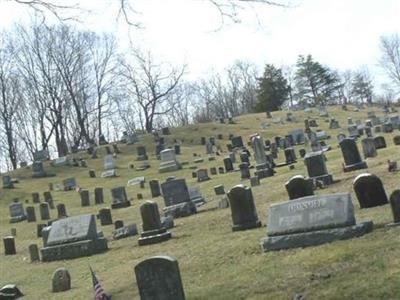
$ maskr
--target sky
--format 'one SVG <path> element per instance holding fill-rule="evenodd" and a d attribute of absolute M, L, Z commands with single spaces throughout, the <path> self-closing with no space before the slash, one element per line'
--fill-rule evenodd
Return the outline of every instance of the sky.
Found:
<path fill-rule="evenodd" d="M 386 80 L 378 62 L 380 54 L 379 43 L 380 36 L 400 32 L 400 0 L 290 0 L 290 7 L 284 8 L 265 5 L 255 5 L 251 8 L 239 10 L 240 24 L 234 24 L 227 18 L 221 24 L 221 17 L 217 9 L 206 0 L 130 0 L 138 14 L 130 14 L 131 20 L 141 22 L 143 29 L 137 29 L 127 25 L 121 18 L 117 20 L 118 10 L 115 0 L 79 0 L 82 9 L 68 13 L 78 17 L 79 22 L 70 22 L 81 28 L 101 32 L 110 32 L 117 36 L 122 49 L 127 49 L 133 45 L 147 51 L 151 51 L 158 60 L 176 65 L 188 64 L 188 76 L 192 79 L 207 75 L 211 70 L 221 71 L 236 60 L 244 60 L 252 62 L 261 68 L 267 63 L 279 65 L 294 65 L 299 54 L 310 54 L 318 61 L 334 69 L 344 70 L 349 69 L 355 70 L 367 67 L 379 85 Z M 6 29 L 18 22 L 28 23 L 31 19 L 32 11 L 14 3 L 0 0 L 0 29 Z M 51 16 L 47 15 L 48 20 L 53 20 Z"/>

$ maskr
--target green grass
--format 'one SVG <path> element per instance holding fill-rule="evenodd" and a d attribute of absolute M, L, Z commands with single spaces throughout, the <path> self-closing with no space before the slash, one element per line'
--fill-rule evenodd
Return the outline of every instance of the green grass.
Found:
<path fill-rule="evenodd" d="M 327 169 L 339 182 L 315 193 L 322 194 L 341 192 L 351 192 L 357 220 L 374 220 L 374 231 L 362 237 L 344 241 L 338 241 L 320 246 L 265 253 L 261 252 L 260 241 L 266 234 L 267 211 L 270 204 L 288 200 L 284 184 L 290 177 L 299 174 L 308 175 L 301 159 L 292 171 L 285 167 L 277 169 L 276 176 L 261 180 L 261 185 L 252 189 L 259 216 L 264 226 L 260 228 L 241 232 L 232 232 L 230 209 L 215 210 L 219 197 L 214 195 L 213 186 L 223 183 L 226 191 L 240 182 L 240 173 L 216 175 L 208 182 L 198 183 L 192 177 L 188 165 L 178 172 L 158 174 L 159 161 L 155 160 L 152 136 L 145 136 L 141 141 L 147 148 L 150 159 L 151 168 L 143 172 L 128 169 L 129 163 L 140 164 L 135 161 L 137 145 L 119 147 L 123 153 L 119 155 L 117 161 L 119 178 L 100 179 L 105 149 L 100 149 L 99 159 L 91 160 L 84 153 L 77 155 L 87 158 L 88 168 L 53 168 L 46 164 L 46 170 L 57 173 L 56 178 L 30 179 L 30 170 L 18 170 L 11 174 L 21 180 L 14 190 L 0 189 L 0 236 L 7 236 L 13 226 L 17 229 L 16 245 L 17 255 L 4 257 L 4 248 L 0 246 L 0 286 L 9 283 L 16 283 L 28 299 L 89 299 L 94 297 L 88 263 L 93 267 L 104 288 L 113 295 L 113 299 L 139 299 L 133 268 L 138 262 L 155 255 L 168 255 L 178 260 L 187 299 L 291 299 L 295 294 L 302 293 L 308 299 L 400 299 L 400 227 L 389 228 L 384 225 L 393 221 L 389 205 L 361 210 L 352 188 L 352 182 L 356 175 L 365 172 L 373 173 L 382 178 L 388 197 L 393 190 L 400 188 L 400 173 L 387 173 L 387 159 L 400 159 L 400 147 L 393 144 L 393 138 L 399 131 L 389 134 L 384 134 L 388 147 L 378 150 L 378 157 L 367 159 L 369 169 L 342 173 L 342 157 L 335 135 L 342 131 L 346 133 L 347 116 L 352 116 L 353 120 L 366 119 L 367 109 L 360 112 L 345 112 L 333 107 L 328 113 L 340 121 L 342 129 L 328 130 L 328 124 L 314 112 L 310 115 L 318 118 L 319 128 L 328 131 L 332 137 L 328 142 L 333 147 L 327 154 Z M 41 247 L 41 239 L 36 239 L 36 224 L 24 222 L 10 225 L 8 207 L 13 198 L 28 199 L 31 206 L 31 192 L 40 192 L 41 198 L 49 182 L 58 183 L 70 176 L 76 177 L 78 185 L 89 190 L 92 206 L 81 208 L 79 194 L 75 192 L 52 192 L 55 203 L 65 203 L 69 215 L 96 213 L 102 206 L 95 206 L 93 190 L 98 186 L 104 187 L 105 206 L 111 205 L 110 188 L 125 185 L 130 178 L 144 175 L 147 181 L 156 178 L 162 182 L 169 176 L 185 177 L 189 186 L 199 186 L 209 202 L 195 215 L 175 220 L 176 227 L 171 229 L 172 239 L 161 244 L 139 247 L 137 242 L 138 236 L 116 241 L 110 239 L 113 226 L 98 226 L 109 239 L 109 250 L 103 254 L 71 260 L 46 263 L 30 263 L 28 245 L 35 242 Z M 264 122 L 272 123 L 262 114 L 245 115 L 234 119 L 237 123 L 232 125 L 213 123 L 194 125 L 183 128 L 173 128 L 166 140 L 167 145 L 173 145 L 173 138 L 185 138 L 179 161 L 188 161 L 193 165 L 193 152 L 205 156 L 205 146 L 200 146 L 200 137 L 223 134 L 225 140 L 215 140 L 225 151 L 229 133 L 242 135 L 246 142 L 249 135 L 258 131 L 265 139 L 279 135 L 283 136 L 292 128 L 303 128 L 304 112 L 294 112 L 298 122 L 294 124 L 272 125 L 267 129 L 261 129 L 260 124 Z M 151 196 L 147 182 L 144 190 L 137 186 L 127 188 L 127 193 L 133 199 L 131 208 L 112 210 L 113 220 L 123 219 L 126 224 L 136 222 L 141 231 L 140 205 Z M 72 275 L 72 289 L 66 292 L 51 294 L 51 280 L 53 272 L 60 267 L 66 267 Z M 216 161 L 201 163 L 199 167 L 223 166 L 223 156 L 217 156 Z M 88 169 L 96 169 L 97 178 L 89 178 Z M 160 210 L 164 207 L 162 197 L 157 197 Z M 285 112 L 277 112 L 272 115 L 285 118 Z M 136 193 L 143 193 L 144 200 L 137 200 Z M 284 156 L 281 150 L 277 162 L 284 161 Z M 38 223 L 40 218 L 37 204 L 35 204 Z M 56 218 L 56 210 L 51 210 L 51 216 Z M 376 108 L 376 115 L 383 116 Z"/>

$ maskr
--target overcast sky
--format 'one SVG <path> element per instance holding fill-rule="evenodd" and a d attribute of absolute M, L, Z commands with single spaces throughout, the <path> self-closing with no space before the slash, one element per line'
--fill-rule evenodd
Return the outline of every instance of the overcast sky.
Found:
<path fill-rule="evenodd" d="M 225 18 L 226 24 L 219 30 L 222 21 L 217 10 L 205 0 L 131 0 L 140 15 L 131 15 L 131 20 L 140 20 L 144 28 L 140 30 L 129 28 L 123 21 L 116 21 L 117 7 L 113 4 L 116 0 L 81 0 L 82 7 L 92 11 L 83 13 L 79 26 L 96 31 L 106 31 L 115 33 L 123 47 L 129 46 L 130 40 L 134 45 L 153 52 L 161 60 L 177 64 L 188 63 L 190 77 L 202 76 L 212 69 L 221 70 L 236 59 L 247 60 L 262 66 L 266 63 L 273 63 L 277 65 L 290 65 L 295 63 L 299 54 L 311 54 L 320 62 L 336 69 L 356 69 L 362 66 L 367 66 L 379 83 L 383 81 L 382 72 L 378 66 L 379 52 L 379 36 L 400 31 L 400 0 L 293 0 L 291 8 L 281 8 L 263 5 L 257 5 L 252 9 L 240 11 L 241 24 L 234 24 Z M 29 14 L 21 6 L 0 0 L 0 25 L 4 30 L 14 22 L 28 22 Z"/>

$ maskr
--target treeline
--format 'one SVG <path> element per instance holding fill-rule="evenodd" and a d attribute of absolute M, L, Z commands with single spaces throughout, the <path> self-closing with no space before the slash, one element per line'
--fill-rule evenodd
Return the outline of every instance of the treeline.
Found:
<path fill-rule="evenodd" d="M 19 161 L 31 160 L 35 151 L 45 149 L 64 157 L 71 149 L 96 144 L 101 136 L 111 141 L 121 137 L 122 132 L 150 132 L 162 126 L 178 126 L 207 121 L 220 117 L 234 116 L 248 112 L 280 109 L 285 104 L 309 104 L 348 103 L 354 101 L 371 102 L 374 98 L 372 77 L 366 71 L 341 73 L 333 71 L 317 62 L 310 56 L 300 56 L 296 66 L 280 68 L 268 64 L 263 74 L 259 74 L 258 67 L 248 62 L 238 61 L 221 73 L 211 72 L 208 77 L 192 81 L 185 80 L 186 66 L 174 66 L 156 60 L 150 53 L 135 48 L 121 53 L 114 36 L 84 31 L 65 25 L 50 26 L 43 24 L 28 26 L 15 26 L 13 30 L 1 33 L 0 40 L 0 165 L 15 170 Z M 386 94 L 384 100 L 391 98 L 392 94 Z"/>

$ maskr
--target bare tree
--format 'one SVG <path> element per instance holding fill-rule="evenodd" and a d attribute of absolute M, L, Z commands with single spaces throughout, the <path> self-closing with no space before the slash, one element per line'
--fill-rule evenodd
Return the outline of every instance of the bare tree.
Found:
<path fill-rule="evenodd" d="M 382 36 L 380 42 L 382 55 L 381 56 L 380 63 L 383 68 L 388 76 L 393 82 L 397 89 L 400 93 L 400 35 L 396 33 L 392 35 L 386 36 Z"/>
<path fill-rule="evenodd" d="M 185 65 L 179 68 L 167 67 L 163 64 L 156 64 L 154 60 L 149 52 L 145 55 L 137 49 L 133 51 L 131 56 L 132 62 L 125 60 L 121 61 L 122 69 L 120 75 L 125 78 L 127 85 L 127 91 L 131 98 L 140 108 L 143 114 L 144 120 L 144 127 L 147 132 L 152 132 L 155 118 L 166 114 L 173 110 L 174 104 L 168 103 L 168 98 L 177 86 L 178 86 L 185 71 Z"/>

